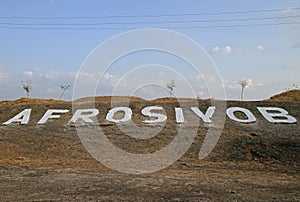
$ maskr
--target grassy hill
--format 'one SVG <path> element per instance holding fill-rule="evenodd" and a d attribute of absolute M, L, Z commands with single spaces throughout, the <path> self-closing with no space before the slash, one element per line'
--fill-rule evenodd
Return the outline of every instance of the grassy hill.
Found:
<path fill-rule="evenodd" d="M 274 106 L 283 108 L 296 118 L 300 121 L 300 103 L 293 100 L 295 96 L 299 96 L 299 91 L 291 91 L 274 96 L 268 101 L 245 102 L 233 101 L 226 102 L 227 107 L 243 107 L 249 109 L 257 119 L 256 123 L 245 124 L 232 121 L 227 116 L 222 134 L 216 146 L 210 155 L 204 161 L 198 158 L 200 148 L 209 130 L 212 126 L 205 124 L 188 109 L 196 103 L 201 110 L 205 111 L 211 104 L 211 100 L 202 100 L 182 99 L 180 103 L 175 99 L 164 98 L 152 101 L 148 101 L 138 98 L 116 97 L 116 106 L 122 106 L 125 100 L 129 100 L 129 106 L 133 112 L 132 121 L 141 129 L 133 131 L 127 123 L 121 125 L 137 135 L 147 130 L 159 130 L 158 134 L 154 137 L 144 140 L 131 137 L 121 130 L 117 124 L 106 122 L 105 117 L 111 106 L 111 97 L 99 97 L 95 99 L 95 107 L 100 111 L 95 124 L 87 127 L 93 127 L 100 126 L 109 140 L 119 148 L 132 153 L 152 153 L 169 144 L 175 137 L 180 127 L 184 128 L 184 133 L 191 134 L 197 126 L 195 140 L 186 153 L 170 167 L 154 173 L 142 175 L 134 175 L 119 173 L 108 168 L 95 160 L 87 151 L 81 142 L 77 134 L 76 128 L 68 122 L 72 116 L 72 106 L 79 109 L 91 107 L 91 98 L 77 100 L 74 106 L 69 102 L 51 100 L 25 99 L 0 102 L 0 123 L 5 122 L 26 108 L 32 108 L 30 120 L 28 125 L 13 124 L 6 126 L 0 124 L 0 201 L 7 201 L 83 201 L 110 200 L 153 201 L 185 201 L 236 200 L 240 201 L 281 200 L 295 201 L 300 200 L 300 128 L 299 121 L 295 124 L 272 124 L 265 120 L 257 110 L 256 106 Z M 168 117 L 166 124 L 146 125 L 142 121 L 146 119 L 141 113 L 141 109 L 153 105 L 163 106 Z M 70 109 L 69 113 L 64 114 L 58 119 L 49 119 L 45 125 L 36 125 L 37 121 L 41 118 L 47 109 Z M 174 108 L 181 105 L 184 110 L 185 118 L 184 124 L 176 124 Z"/>
<path fill-rule="evenodd" d="M 300 90 L 290 90 L 273 96 L 270 98 L 270 101 L 281 102 L 299 102 L 300 100 Z"/>

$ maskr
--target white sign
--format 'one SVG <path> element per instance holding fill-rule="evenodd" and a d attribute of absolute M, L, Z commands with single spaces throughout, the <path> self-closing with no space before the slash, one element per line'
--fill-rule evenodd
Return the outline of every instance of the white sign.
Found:
<path fill-rule="evenodd" d="M 271 123 L 287 123 L 289 124 L 297 122 L 297 119 L 289 114 L 285 109 L 277 107 L 257 107 L 257 109 L 266 120 Z M 248 109 L 240 107 L 231 107 L 226 110 L 227 117 L 234 121 L 242 123 L 252 123 L 256 122 L 256 118 L 252 112 Z M 128 107 L 117 107 L 110 109 L 106 116 L 106 120 L 112 122 L 116 123 L 123 122 L 127 122 L 131 120 L 132 116 L 132 110 Z M 152 111 L 164 111 L 164 108 L 159 106 L 150 106 L 142 109 L 141 112 L 142 115 L 149 117 L 149 119 L 142 122 L 148 124 L 159 123 L 167 120 L 167 115 L 162 113 L 154 112 Z M 79 120 L 83 121 L 87 123 L 92 123 L 96 120 L 96 116 L 99 114 L 99 110 L 95 108 L 89 109 L 80 109 L 76 110 L 69 122 L 74 123 Z M 25 109 L 7 121 L 2 124 L 4 125 L 8 125 L 12 123 L 19 123 L 25 126 L 29 122 L 32 109 Z M 213 117 L 216 107 L 210 105 L 204 114 L 199 108 L 195 107 L 191 107 L 189 110 L 193 111 L 199 118 L 199 119 L 205 123 L 212 123 L 211 118 Z M 66 109 L 48 109 L 42 117 L 36 124 L 44 124 L 50 119 L 56 119 L 60 118 L 60 114 L 67 113 L 70 111 Z M 176 123 L 180 124 L 184 122 L 184 110 L 178 107 L 174 109 L 175 111 Z M 124 114 L 122 118 L 115 118 L 116 113 L 121 112 Z M 238 118 L 236 115 L 237 112 L 245 115 L 245 119 Z"/>

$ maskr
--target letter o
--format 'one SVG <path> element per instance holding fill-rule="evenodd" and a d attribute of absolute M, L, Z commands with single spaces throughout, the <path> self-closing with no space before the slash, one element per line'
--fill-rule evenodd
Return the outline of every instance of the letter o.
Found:
<path fill-rule="evenodd" d="M 111 122 L 115 122 L 116 123 L 121 122 L 125 122 L 131 120 L 132 114 L 132 110 L 130 108 L 126 107 L 117 107 L 112 109 L 107 113 L 106 120 L 107 120 Z M 120 112 L 118 111 L 123 111 L 124 113 L 124 117 L 121 119 L 115 119 L 114 117 L 115 113 Z"/>
<path fill-rule="evenodd" d="M 245 108 L 237 107 L 230 107 L 232 108 L 228 108 L 226 112 L 228 117 L 233 120 L 237 122 L 245 123 L 249 123 L 257 121 L 256 120 L 256 119 L 252 112 Z M 241 119 L 237 118 L 234 114 L 234 112 L 240 112 L 244 113 L 247 117 L 247 119 Z"/>

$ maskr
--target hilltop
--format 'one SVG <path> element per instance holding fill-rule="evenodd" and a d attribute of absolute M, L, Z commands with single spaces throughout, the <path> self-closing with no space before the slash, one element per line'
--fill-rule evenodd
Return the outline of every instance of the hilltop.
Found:
<path fill-rule="evenodd" d="M 205 99 L 183 98 L 160 98 L 153 100 L 145 100 L 145 99 L 133 96 L 129 97 L 123 96 L 98 96 L 94 97 L 87 97 L 74 100 L 74 102 L 81 103 L 97 102 L 108 103 L 112 101 L 117 102 L 125 101 L 134 102 L 146 102 L 150 101 L 155 102 L 176 102 L 180 101 L 183 102 L 199 100 L 206 101 L 210 101 L 213 99 Z M 0 106 L 3 105 L 15 105 L 36 104 L 57 104 L 70 103 L 73 101 L 68 101 L 51 99 L 47 99 L 27 98 L 20 98 L 20 99 L 9 101 L 0 101 Z M 300 90 L 291 90 L 280 93 L 273 96 L 266 100 L 267 101 L 281 102 L 279 101 L 287 102 L 296 102 L 300 101 Z"/>
<path fill-rule="evenodd" d="M 290 90 L 273 96 L 269 99 L 270 101 L 281 102 L 299 102 L 300 100 L 300 90 Z"/>

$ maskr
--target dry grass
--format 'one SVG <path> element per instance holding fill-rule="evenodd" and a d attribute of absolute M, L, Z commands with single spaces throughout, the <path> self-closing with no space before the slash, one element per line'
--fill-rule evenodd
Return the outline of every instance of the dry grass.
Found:
<path fill-rule="evenodd" d="M 299 102 L 300 100 L 300 90 L 290 90 L 273 96 L 268 100 L 270 101 L 283 102 L 281 101 L 288 102 Z"/>
<path fill-rule="evenodd" d="M 2 101 L 0 102 L 0 106 L 15 106 L 31 104 L 61 104 L 70 103 L 70 102 L 59 100 L 50 99 L 46 99 L 28 98 L 22 98 L 12 101 Z"/>
<path fill-rule="evenodd" d="M 91 102 L 96 102 L 95 106 L 100 112 L 96 119 L 108 139 L 117 147 L 131 153 L 151 153 L 160 149 L 171 142 L 178 131 L 179 125 L 175 123 L 174 107 L 178 106 L 178 102 L 184 102 L 185 124 L 181 125 L 187 135 L 193 133 L 196 127 L 197 133 L 196 138 L 187 152 L 171 166 L 163 170 L 145 175 L 128 175 L 111 170 L 95 160 L 86 150 L 81 142 L 74 125 L 68 123 L 71 117 L 72 102 L 23 98 L 15 101 L 6 101 L 0 102 L 0 123 L 8 120 L 26 107 L 33 108 L 28 125 L 11 124 L 7 126 L 0 125 L 0 201 L 172 201 L 296 201 L 300 201 L 300 169 L 300 154 L 299 123 L 293 124 L 272 124 L 266 121 L 256 110 L 256 106 L 274 105 L 267 101 L 249 102 L 227 101 L 227 107 L 238 106 L 248 108 L 256 117 L 258 122 L 251 124 L 243 124 L 227 119 L 221 136 L 212 153 L 204 160 L 198 160 L 199 151 L 209 127 L 201 122 L 198 128 L 199 119 L 189 109 L 197 100 L 201 109 L 205 110 L 211 103 L 207 100 L 165 98 L 149 101 L 134 97 L 97 97 L 77 100 L 79 107 L 86 107 Z M 128 136 L 115 124 L 107 124 L 104 117 L 111 107 L 110 103 L 112 99 L 122 105 L 128 100 L 133 111 L 132 121 L 138 125 L 140 129 L 131 131 L 129 124 L 121 125 L 137 135 L 147 130 L 152 130 L 153 126 L 143 124 L 144 116 L 139 112 L 146 106 L 158 104 L 164 108 L 168 118 L 165 126 L 156 125 L 154 129 L 163 128 L 155 137 L 145 140 L 141 140 Z M 46 110 L 51 108 L 62 109 L 70 109 L 69 113 L 64 114 L 58 119 L 51 119 L 44 125 L 36 125 Z M 284 108 L 299 120 L 300 102 L 277 102 L 276 106 Z M 99 125 L 86 125 L 79 127 L 93 128 Z M 283 95 L 282 99 L 286 96 L 291 97 L 290 92 Z"/>
<path fill-rule="evenodd" d="M 126 96 L 99 96 L 95 97 L 91 97 L 81 98 L 74 101 L 76 103 L 89 103 L 93 102 L 98 103 L 109 103 L 113 101 L 116 102 L 141 102 L 168 103 L 181 102 L 202 101 L 212 101 L 212 99 L 205 99 L 183 98 L 167 98 L 169 97 L 154 99 L 156 100 L 145 100 L 145 99 L 133 96 L 128 97 Z M 21 98 L 16 100 L 10 101 L 0 101 L 0 106 L 15 106 L 31 104 L 67 104 L 73 102 L 71 101 L 67 101 L 51 99 L 24 98 Z M 300 90 L 290 90 L 273 96 L 269 99 L 265 101 L 286 102 L 296 102 L 300 101 Z"/>

